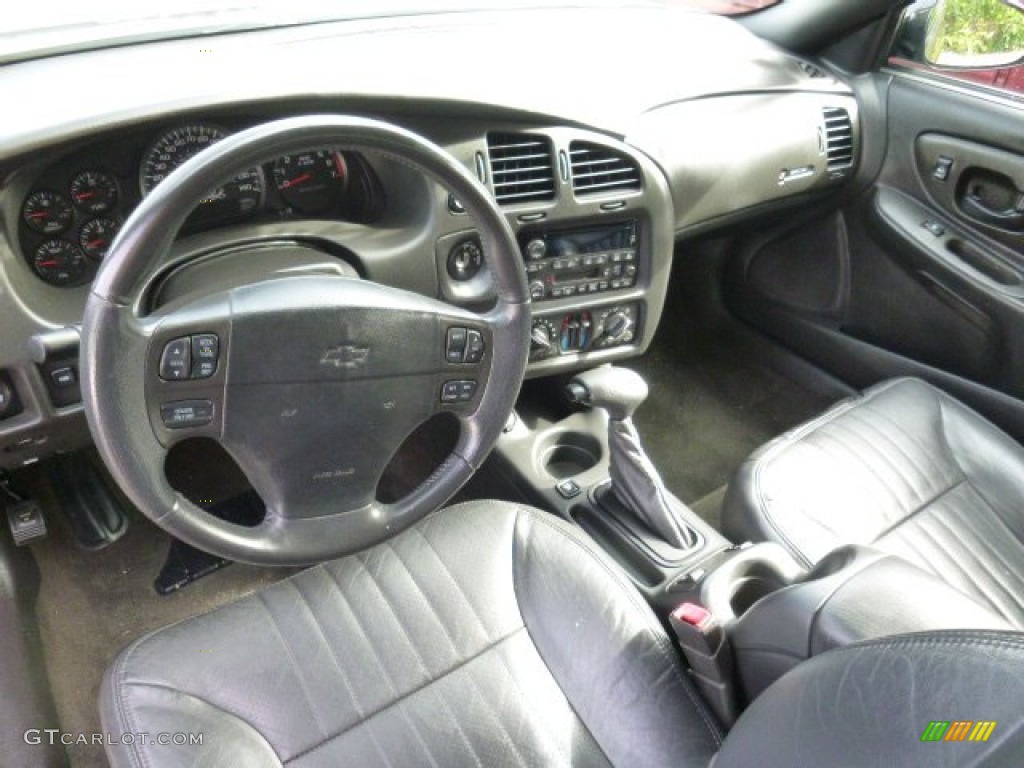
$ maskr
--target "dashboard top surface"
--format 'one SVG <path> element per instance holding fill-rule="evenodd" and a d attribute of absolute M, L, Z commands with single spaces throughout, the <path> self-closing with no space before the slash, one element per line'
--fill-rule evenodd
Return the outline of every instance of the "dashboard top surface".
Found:
<path fill-rule="evenodd" d="M 32 107 L 9 111 L 0 125 L 0 158 L 37 149 L 46 144 L 181 111 L 289 97 L 345 96 L 354 100 L 390 98 L 409 105 L 425 101 L 459 103 L 581 123 L 613 134 L 626 135 L 634 119 L 665 104 L 733 92 L 838 87 L 831 79 L 810 80 L 792 58 L 726 19 L 689 11 L 642 7 L 615 9 L 534 9 L 509 12 L 463 13 L 348 21 L 118 47 L 70 54 L 6 65 L 0 77 L 0 101 Z"/>

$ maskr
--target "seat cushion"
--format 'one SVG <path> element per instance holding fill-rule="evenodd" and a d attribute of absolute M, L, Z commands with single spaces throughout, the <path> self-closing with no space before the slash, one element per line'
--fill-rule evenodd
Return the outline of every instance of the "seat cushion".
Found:
<path fill-rule="evenodd" d="M 104 727 L 113 734 L 202 734 L 203 746 L 135 744 L 107 746 L 113 766 L 376 766 L 706 766 L 720 743 L 720 731 L 692 688 L 662 627 L 621 571 L 572 527 L 528 507 L 481 501 L 441 511 L 392 540 L 356 556 L 320 565 L 221 609 L 159 631 L 128 646 L 107 674 L 100 701 Z"/>
<path fill-rule="evenodd" d="M 723 508 L 723 530 L 734 540 L 774 540 L 784 545 L 807 566 L 842 544 L 869 544 L 915 563 L 992 609 L 1018 628 L 1024 628 L 1024 448 L 983 418 L 943 392 L 915 378 L 888 381 L 839 404 L 820 417 L 785 434 L 756 451 L 741 468 L 730 487 Z"/>

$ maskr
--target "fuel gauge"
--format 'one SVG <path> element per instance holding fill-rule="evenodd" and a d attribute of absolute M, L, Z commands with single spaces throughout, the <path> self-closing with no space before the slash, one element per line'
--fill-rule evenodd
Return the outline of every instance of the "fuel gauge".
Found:
<path fill-rule="evenodd" d="M 95 261 L 101 261 L 106 254 L 119 228 L 120 224 L 113 219 L 106 217 L 99 217 L 86 222 L 79 231 L 79 245 L 86 256 Z"/>

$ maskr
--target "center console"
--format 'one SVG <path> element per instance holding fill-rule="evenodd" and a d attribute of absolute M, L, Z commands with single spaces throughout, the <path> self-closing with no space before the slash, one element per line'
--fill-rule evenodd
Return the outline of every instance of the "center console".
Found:
<path fill-rule="evenodd" d="M 731 543 L 664 488 L 632 428 L 630 417 L 647 392 L 642 380 L 627 371 L 607 367 L 582 374 L 550 394 L 540 408 L 531 400 L 523 402 L 499 440 L 494 456 L 503 477 L 512 484 L 524 500 L 578 524 L 623 569 L 654 609 L 675 631 L 696 682 L 724 724 L 732 723 L 739 711 L 783 675 L 809 657 L 851 643 L 901 633 L 961 628 L 1012 629 L 1006 621 L 943 581 L 904 560 L 867 547 L 849 546 L 834 551 L 808 570 L 777 543 Z M 675 523 L 686 529 L 684 536 L 673 536 Z M 596 406 L 591 408 L 573 407 L 571 400 Z M 579 388 L 589 389 L 584 399 Z"/>

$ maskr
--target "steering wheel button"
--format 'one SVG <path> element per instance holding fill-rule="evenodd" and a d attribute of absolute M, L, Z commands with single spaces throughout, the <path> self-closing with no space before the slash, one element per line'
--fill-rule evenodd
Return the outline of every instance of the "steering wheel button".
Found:
<path fill-rule="evenodd" d="M 466 354 L 467 340 L 467 329 L 458 327 L 448 329 L 447 333 L 446 348 L 446 360 L 450 363 L 462 363 Z"/>
<path fill-rule="evenodd" d="M 193 355 L 195 360 L 209 360 L 216 361 L 219 353 L 219 340 L 216 334 L 201 334 L 192 337 L 192 343 Z"/>
<path fill-rule="evenodd" d="M 485 350 L 485 345 L 482 334 L 479 331 L 470 329 L 468 332 L 464 360 L 465 363 L 479 363 L 483 358 Z"/>
<path fill-rule="evenodd" d="M 473 380 L 458 381 L 458 402 L 467 402 L 471 400 L 475 394 L 477 387 L 477 382 Z"/>
<path fill-rule="evenodd" d="M 214 360 L 199 360 L 194 363 L 191 379 L 203 379 L 212 377 L 216 372 L 218 363 Z"/>
<path fill-rule="evenodd" d="M 456 381 L 449 381 L 443 385 L 441 393 L 441 402 L 446 403 L 454 403 L 459 401 L 462 382 Z"/>
<path fill-rule="evenodd" d="M 164 424 L 168 429 L 184 429 L 205 426 L 212 422 L 214 405 L 211 400 L 187 400 L 161 404 L 161 417 Z"/>
<path fill-rule="evenodd" d="M 188 379 L 191 373 L 191 341 L 189 337 L 184 337 L 167 342 L 162 353 L 159 369 L 159 375 L 161 379 L 171 381 Z"/>

